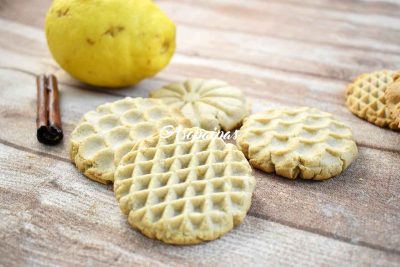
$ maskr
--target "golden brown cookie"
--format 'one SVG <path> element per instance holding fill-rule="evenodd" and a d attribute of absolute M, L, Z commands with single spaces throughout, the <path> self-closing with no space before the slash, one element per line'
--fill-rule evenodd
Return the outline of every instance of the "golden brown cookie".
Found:
<path fill-rule="evenodd" d="M 400 128 L 400 72 L 398 72 L 394 74 L 393 78 L 394 82 L 388 85 L 388 87 L 385 93 L 386 103 L 389 110 L 394 121 L 398 128 Z"/>
<path fill-rule="evenodd" d="M 155 133 L 163 127 L 169 125 L 176 126 L 181 125 L 186 126 L 190 126 L 190 122 L 181 115 L 179 111 L 170 109 L 160 101 L 155 99 L 133 98 L 127 97 L 127 98 L 99 106 L 96 110 L 86 113 L 71 135 L 71 144 L 70 153 L 71 159 L 76 165 L 81 172 L 91 179 L 103 183 L 113 182 L 114 178 L 114 173 L 116 166 L 121 158 L 132 149 L 133 145 L 137 142 Z"/>
<path fill-rule="evenodd" d="M 355 158 L 358 152 L 350 129 L 342 123 L 334 119 L 332 115 L 314 108 L 303 107 L 301 108 L 281 108 L 269 109 L 263 112 L 252 115 L 245 119 L 244 123 L 239 132 L 237 144 L 249 160 L 251 165 L 266 172 L 275 172 L 279 175 L 292 179 L 300 178 L 318 180 L 328 179 L 339 174 L 346 169 Z"/>
<path fill-rule="evenodd" d="M 389 84 L 393 83 L 393 76 L 394 72 L 389 70 L 383 70 L 381 71 L 376 71 L 371 73 L 363 74 L 356 78 L 352 83 L 348 85 L 346 92 L 347 97 L 346 104 L 351 112 L 361 118 L 381 127 L 387 127 L 398 130 L 398 124 L 395 123 L 386 104 L 385 92 Z"/>
<path fill-rule="evenodd" d="M 122 212 L 128 215 L 129 223 L 148 237 L 158 239 L 167 243 L 178 244 L 193 244 L 216 239 L 223 235 L 242 222 L 251 204 L 251 198 L 255 183 L 251 168 L 242 152 L 237 149 L 235 145 L 225 143 L 222 139 L 203 135 L 213 133 L 197 128 L 190 128 L 185 133 L 195 132 L 203 134 L 201 138 L 186 136 L 181 133 L 175 133 L 166 138 L 159 133 L 142 141 L 129 153 L 122 159 L 115 174 L 114 191 Z"/>
<path fill-rule="evenodd" d="M 167 105 L 181 110 L 182 114 L 191 121 L 193 125 L 208 130 L 221 130 L 230 131 L 240 126 L 243 119 L 250 114 L 250 106 L 248 101 L 244 95 L 239 89 L 232 86 L 223 81 L 215 80 L 190 79 L 182 83 L 173 83 L 150 93 L 150 97 L 154 98 L 158 98 L 165 102 Z"/>

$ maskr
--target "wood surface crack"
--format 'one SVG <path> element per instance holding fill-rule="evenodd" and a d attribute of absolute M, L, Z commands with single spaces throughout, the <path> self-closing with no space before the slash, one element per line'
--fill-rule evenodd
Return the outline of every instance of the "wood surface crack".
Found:
<path fill-rule="evenodd" d="M 323 5 L 314 5 L 303 1 L 301 4 L 303 6 L 308 7 L 313 9 L 322 10 L 332 11 L 332 10 L 340 12 L 345 12 L 349 10 L 347 9 L 330 7 Z M 284 3 L 295 7 L 299 5 L 299 2 L 286 0 L 282 1 L 283 0 L 269 0 L 272 2 L 279 3 L 283 2 Z M 379 13 L 388 17 L 397 18 L 397 17 L 395 14 L 384 12 Z M 357 13 L 360 14 L 374 14 L 373 12 L 369 12 L 365 11 L 357 10 Z"/>
<path fill-rule="evenodd" d="M 249 212 L 248 215 L 261 219 L 280 224 L 281 225 L 300 230 L 315 234 L 343 242 L 354 245 L 368 248 L 380 251 L 391 254 L 400 255 L 400 250 L 385 247 L 371 243 L 363 241 L 352 241 L 351 237 L 346 237 L 338 235 L 334 233 L 329 232 L 314 228 L 296 224 L 292 222 L 274 218 L 261 214 L 254 212 Z"/>
<path fill-rule="evenodd" d="M 2 144 L 6 146 L 11 147 L 18 150 L 25 152 L 52 159 L 57 160 L 64 162 L 71 163 L 71 162 L 69 159 L 59 156 L 51 154 L 33 149 L 29 148 L 19 145 L 13 143 L 2 139 L 0 139 L 0 144 Z"/>
<path fill-rule="evenodd" d="M 296 70 L 291 70 L 277 67 L 259 64 L 258 63 L 245 61 L 231 58 L 213 57 L 205 55 L 200 55 L 196 53 L 189 53 L 180 51 L 179 54 L 185 55 L 191 57 L 195 57 L 204 59 L 208 59 L 223 60 L 233 63 L 239 63 L 244 65 L 253 66 L 261 69 L 265 69 L 274 71 L 278 71 L 290 74 L 295 74 L 303 76 L 309 76 L 331 81 L 337 82 L 341 82 L 346 83 L 350 81 L 349 79 L 333 76 L 325 75 L 321 75 L 321 74 L 304 71 Z"/>
<path fill-rule="evenodd" d="M 265 36 L 277 39 L 285 40 L 293 42 L 293 41 L 301 43 L 310 44 L 330 46 L 330 47 L 350 50 L 354 50 L 359 51 L 360 47 L 356 46 L 349 45 L 343 44 L 339 44 L 326 41 L 316 41 L 308 39 L 297 38 L 293 37 L 287 37 L 275 34 L 270 33 L 266 34 L 262 34 Z M 229 32 L 234 33 L 238 33 L 255 36 L 259 37 L 261 33 L 252 31 L 245 31 L 237 29 L 224 28 L 218 27 L 213 27 L 205 25 L 199 25 L 191 23 L 180 21 L 176 21 L 180 24 L 195 28 L 201 28 L 206 29 L 212 31 Z M 400 56 L 400 52 L 396 52 L 392 51 L 382 50 L 366 47 L 361 47 L 363 51 L 374 53 L 378 53 L 383 54 Z"/>

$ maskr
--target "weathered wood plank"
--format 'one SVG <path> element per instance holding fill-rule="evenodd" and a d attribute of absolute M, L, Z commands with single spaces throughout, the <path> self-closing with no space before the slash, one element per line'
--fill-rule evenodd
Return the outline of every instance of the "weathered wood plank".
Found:
<path fill-rule="evenodd" d="M 253 205 L 250 214 L 259 216 L 300 228 L 367 246 L 385 248 L 399 252 L 400 242 L 399 230 L 400 226 L 400 184 L 398 180 L 400 167 L 400 154 L 387 152 L 365 148 L 360 148 L 359 157 L 349 169 L 339 176 L 321 183 L 302 181 L 289 181 L 276 176 L 267 175 L 256 171 L 257 183 Z"/>
<path fill-rule="evenodd" d="M 318 45 L 307 43 L 301 43 L 283 39 L 261 35 L 255 36 L 248 34 L 222 31 L 218 32 L 200 27 L 182 25 L 179 28 L 178 43 L 181 44 L 178 53 L 205 58 L 222 59 L 240 63 L 249 64 L 268 70 L 273 70 L 285 72 L 289 75 L 295 75 L 302 76 L 306 79 L 324 79 L 330 82 L 334 81 L 339 82 L 346 82 L 364 72 L 374 69 L 379 69 L 386 68 L 391 69 L 399 67 L 400 54 L 391 55 L 389 56 L 383 53 L 366 51 L 357 49 L 339 49 L 335 47 L 327 45 Z M 223 53 L 214 47 L 223 48 Z M 219 38 L 214 38 L 217 32 Z M 193 39 L 193 32 L 197 32 Z M 208 41 L 213 39 L 213 43 Z"/>
<path fill-rule="evenodd" d="M 256 36 L 265 35 L 302 42 L 313 43 L 319 45 L 330 45 L 345 48 L 355 48 L 382 52 L 399 53 L 398 48 L 400 33 L 396 30 L 396 26 L 399 22 L 399 18 L 374 13 L 371 20 L 371 14 L 367 15 L 359 14 L 356 9 L 346 12 L 340 12 L 329 10 L 314 9 L 301 5 L 288 5 L 281 1 L 251 1 L 244 5 L 242 1 L 238 0 L 231 1 L 227 0 L 216 1 L 206 0 L 193 2 L 189 0 L 180 2 L 179 9 L 172 0 L 159 2 L 162 6 L 178 24 L 185 24 L 194 25 L 216 30 L 251 33 Z"/>
<path fill-rule="evenodd" d="M 306 1 L 298 0 L 276 0 L 290 5 L 305 6 L 310 8 L 319 9 L 323 9 L 339 11 L 348 11 L 352 12 L 357 11 L 358 14 L 362 14 L 366 15 L 373 14 L 379 14 L 387 16 L 397 16 L 400 10 L 400 6 L 396 0 L 391 1 L 391 0 L 386 1 L 364 0 L 360 5 L 360 1 L 345 1 L 323 0 L 310 0 Z"/>
<path fill-rule="evenodd" d="M 359 266 L 372 263 L 383 266 L 397 266 L 400 256 L 393 254 L 345 243 L 252 217 L 247 217 L 242 225 L 220 239 L 203 245 L 184 247 L 169 246 L 147 238 L 130 228 L 124 216 L 120 214 L 112 192 L 109 188 L 81 177 L 71 164 L 52 159 L 45 158 L 5 146 L 0 144 L 0 212 L 2 219 L 0 223 L 0 262 L 6 266 L 17 265 L 39 265 L 78 266 L 91 265 L 102 266 L 134 264 L 153 266 L 167 265 L 172 266 L 205 266 L 216 265 L 220 266 L 273 265 L 300 266 L 313 266 L 317 265 L 332 266 L 350 265 Z"/>

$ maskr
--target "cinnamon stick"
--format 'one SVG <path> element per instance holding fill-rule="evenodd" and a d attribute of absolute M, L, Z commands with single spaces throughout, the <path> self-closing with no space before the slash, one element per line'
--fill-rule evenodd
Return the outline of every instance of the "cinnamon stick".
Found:
<path fill-rule="evenodd" d="M 63 135 L 59 105 L 59 96 L 57 79 L 53 74 L 48 77 L 45 75 L 39 75 L 37 79 L 37 137 L 38 141 L 44 144 L 49 145 L 56 145 L 63 139 Z"/>

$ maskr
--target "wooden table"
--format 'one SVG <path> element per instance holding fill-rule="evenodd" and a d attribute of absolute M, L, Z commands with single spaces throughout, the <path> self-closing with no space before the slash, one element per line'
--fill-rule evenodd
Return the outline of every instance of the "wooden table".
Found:
<path fill-rule="evenodd" d="M 400 266 L 400 134 L 374 126 L 352 115 L 344 105 L 344 87 L 357 74 L 383 68 L 400 68 L 400 1 L 395 1 L 273 0 L 200 0 L 192 1 L 172 0 L 158 1 L 162 7 L 176 23 L 178 28 L 177 52 L 168 68 L 152 79 L 147 80 L 134 87 L 116 91 L 98 89 L 81 84 L 64 73 L 52 59 L 47 49 L 43 28 L 44 16 L 51 0 L 0 0 L 0 259 L 0 266 L 55 265 L 76 266 L 84 265 L 101 266 L 120 265 L 223 266 L 274 265 L 297 266 Z M 172 81 L 181 81 L 188 77 L 220 78 L 243 89 L 254 104 L 254 112 L 273 106 L 313 106 L 332 113 L 352 127 L 359 147 L 359 157 L 342 175 L 325 182 L 294 181 L 256 171 L 257 184 L 252 207 L 243 224 L 216 241 L 196 246 L 176 247 L 152 240 L 131 229 L 117 206 L 111 186 L 105 186 L 84 178 L 69 161 L 68 142 L 71 131 L 84 113 L 103 103 L 129 96 L 147 96 L 150 90 Z M 35 75 L 45 72 L 55 73 L 61 81 L 61 104 L 65 134 L 64 144 L 48 148 L 38 143 L 35 137 Z"/>

